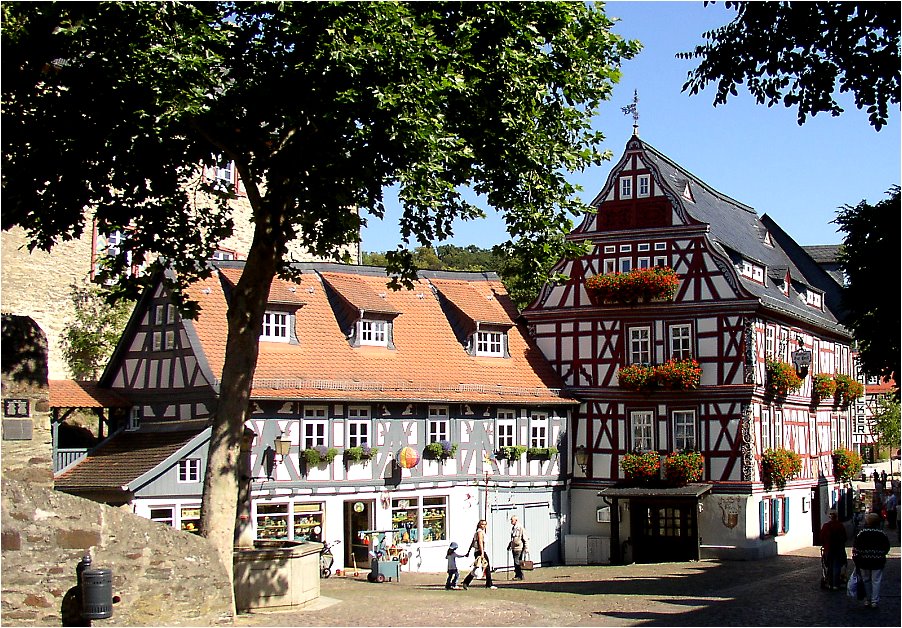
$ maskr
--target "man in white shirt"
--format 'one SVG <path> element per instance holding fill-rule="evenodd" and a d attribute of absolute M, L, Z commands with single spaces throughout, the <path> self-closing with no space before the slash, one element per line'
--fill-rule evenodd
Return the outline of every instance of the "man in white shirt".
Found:
<path fill-rule="evenodd" d="M 513 515 L 510 520 L 512 525 L 511 532 L 511 539 L 507 549 L 512 553 L 514 569 L 514 580 L 523 580 L 524 578 L 521 562 L 523 556 L 527 551 L 527 537 L 524 529 L 519 523 L 517 515 Z"/>

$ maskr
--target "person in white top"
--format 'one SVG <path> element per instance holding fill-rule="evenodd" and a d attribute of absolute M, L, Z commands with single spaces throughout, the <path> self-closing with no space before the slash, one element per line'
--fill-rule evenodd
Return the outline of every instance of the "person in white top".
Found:
<path fill-rule="evenodd" d="M 524 528 L 519 523 L 517 515 L 513 515 L 510 520 L 512 526 L 511 531 L 511 539 L 507 549 L 512 553 L 514 569 L 514 580 L 523 580 L 524 576 L 522 568 L 522 560 L 523 556 L 527 551 L 527 537 Z"/>

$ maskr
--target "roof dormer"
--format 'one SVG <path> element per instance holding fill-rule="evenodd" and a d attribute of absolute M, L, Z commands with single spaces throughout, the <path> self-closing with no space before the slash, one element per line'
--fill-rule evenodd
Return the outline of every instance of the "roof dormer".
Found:
<path fill-rule="evenodd" d="M 400 315 L 398 309 L 390 304 L 387 291 L 377 293 L 359 276 L 323 272 L 321 276 L 337 319 L 351 347 L 370 346 L 383 347 L 395 349 L 393 327 L 395 319 Z"/>
<path fill-rule="evenodd" d="M 481 291 L 468 282 L 463 281 L 431 279 L 430 282 L 437 293 L 440 301 L 459 340 L 468 354 L 478 357 L 498 357 L 509 358 L 508 333 L 513 326 L 510 316 L 493 292 Z"/>

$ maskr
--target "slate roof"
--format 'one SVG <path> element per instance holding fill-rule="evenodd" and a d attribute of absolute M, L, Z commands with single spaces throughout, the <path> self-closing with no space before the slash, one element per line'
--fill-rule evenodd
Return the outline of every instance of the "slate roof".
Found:
<path fill-rule="evenodd" d="M 132 406 L 131 402 L 111 389 L 99 387 L 97 381 L 53 380 L 49 380 L 50 398 L 50 408 L 124 408 Z"/>
<path fill-rule="evenodd" d="M 765 286 L 739 275 L 739 279 L 744 288 L 759 299 L 764 307 L 811 323 L 845 336 L 850 334 L 839 323 L 830 306 L 821 311 L 806 305 L 800 295 L 800 288 L 809 286 L 828 292 L 837 292 L 836 282 L 789 236 L 768 216 L 759 217 L 754 209 L 719 192 L 648 144 L 634 137 L 629 142 L 638 142 L 650 164 L 660 175 L 690 219 L 709 226 L 709 237 L 735 264 L 741 258 L 764 265 L 771 271 L 775 269 L 788 270 L 796 285 L 791 288 L 789 296 L 785 295 L 774 281 L 767 281 Z M 683 199 L 681 195 L 688 181 L 695 202 Z M 838 303 L 838 295 L 824 294 L 834 309 Z M 773 240 L 773 247 L 765 242 L 768 232 Z"/>
<path fill-rule="evenodd" d="M 141 431 L 119 431 L 93 449 L 86 458 L 63 472 L 55 478 L 55 487 L 59 490 L 70 492 L 100 490 L 125 492 L 128 485 L 145 473 L 155 468 L 195 438 L 206 426 L 201 422 L 183 423 L 157 426 L 142 426 Z"/>
<path fill-rule="evenodd" d="M 305 304 L 296 312 L 297 343 L 261 342 L 251 398 L 329 399 L 342 400 L 517 403 L 524 397 L 531 403 L 574 403 L 560 395 L 561 380 L 515 320 L 518 313 L 499 278 L 493 273 L 421 273 L 412 290 L 391 291 L 383 268 L 317 263 L 295 264 L 299 276 L 295 281 L 275 280 L 271 294 L 292 295 Z M 243 262 L 217 262 L 219 276 L 197 283 L 188 293 L 200 303 L 201 313 L 197 321 L 188 321 L 216 380 L 220 380 L 225 356 L 227 290 L 239 279 Z M 508 326 L 510 358 L 478 357 L 468 354 L 452 327 L 457 323 L 441 305 L 438 292 L 468 318 Z M 393 314 L 393 347 L 350 346 L 343 313 L 336 310 L 334 292 L 346 303 L 363 310 Z"/>

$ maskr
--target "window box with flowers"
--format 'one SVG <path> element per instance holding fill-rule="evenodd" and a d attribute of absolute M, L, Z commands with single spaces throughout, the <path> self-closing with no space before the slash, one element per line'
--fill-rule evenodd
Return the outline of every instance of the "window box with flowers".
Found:
<path fill-rule="evenodd" d="M 660 464 L 660 458 L 657 452 L 651 451 L 647 452 L 637 452 L 624 454 L 620 462 L 621 468 L 624 474 L 624 478 L 629 481 L 640 484 L 647 484 L 659 478 Z"/>
<path fill-rule="evenodd" d="M 378 452 L 378 448 L 374 447 L 370 447 L 367 443 L 363 443 L 360 447 L 349 447 L 344 450 L 344 459 L 346 463 L 359 462 L 366 462 L 372 459 Z"/>
<path fill-rule="evenodd" d="M 836 383 L 832 374 L 822 373 L 813 375 L 812 381 L 812 400 L 816 404 L 823 400 L 833 398 L 836 390 Z"/>
<path fill-rule="evenodd" d="M 863 394 L 864 389 L 862 384 L 849 376 L 841 374 L 837 374 L 833 377 L 836 383 L 835 396 L 836 402 L 843 406 L 847 406 L 852 402 L 858 399 Z"/>
<path fill-rule="evenodd" d="M 856 452 L 843 448 L 839 448 L 833 451 L 834 477 L 843 482 L 850 481 L 858 477 L 861 472 L 863 462 L 861 456 Z"/>
<path fill-rule="evenodd" d="M 453 444 L 446 440 L 443 440 L 427 444 L 424 449 L 424 456 L 429 459 L 441 461 L 451 458 L 455 456 L 458 448 L 458 444 Z"/>
<path fill-rule="evenodd" d="M 527 452 L 527 447 L 520 445 L 501 446 L 496 452 L 495 458 L 500 460 L 503 459 L 512 462 L 518 461 L 521 457 L 523 453 Z"/>
<path fill-rule="evenodd" d="M 684 486 L 689 483 L 696 482 L 702 478 L 704 473 L 704 457 L 697 451 L 685 450 L 668 454 L 665 460 L 665 476 L 668 482 L 676 486 Z"/>
<path fill-rule="evenodd" d="M 558 453 L 558 449 L 555 447 L 529 447 L 526 452 L 529 459 L 542 459 L 547 460 Z"/>
<path fill-rule="evenodd" d="M 673 390 L 686 390 L 698 388 L 700 384 L 701 374 L 701 368 L 696 360 L 691 359 L 678 360 L 672 359 L 662 364 L 655 367 L 654 372 L 655 377 L 661 387 Z"/>
<path fill-rule="evenodd" d="M 618 370 L 618 377 L 619 385 L 623 388 L 636 391 L 647 390 L 657 385 L 657 380 L 655 376 L 655 370 L 653 366 L 642 364 L 631 364 Z"/>
<path fill-rule="evenodd" d="M 679 284 L 679 280 L 674 270 L 669 267 L 655 267 L 653 268 L 637 268 L 625 273 L 613 273 L 596 275 L 588 278 L 585 285 L 588 293 L 596 304 L 609 303 L 618 303 L 633 304 L 639 301 L 669 301 L 674 299 Z"/>
<path fill-rule="evenodd" d="M 328 464 L 332 462 L 339 452 L 334 448 L 328 448 L 323 445 L 317 445 L 317 446 L 303 450 L 303 456 L 308 466 L 315 466 L 323 464 Z"/>
<path fill-rule="evenodd" d="M 767 489 L 775 487 L 781 490 L 785 488 L 787 481 L 798 475 L 802 466 L 801 457 L 795 452 L 781 448 L 765 450 L 762 457 L 762 472 L 764 484 Z"/>
<path fill-rule="evenodd" d="M 797 374 L 794 366 L 788 363 L 780 361 L 767 361 L 766 366 L 767 380 L 766 387 L 768 392 L 776 396 L 784 396 L 791 392 L 796 392 L 802 387 L 802 380 Z"/>

